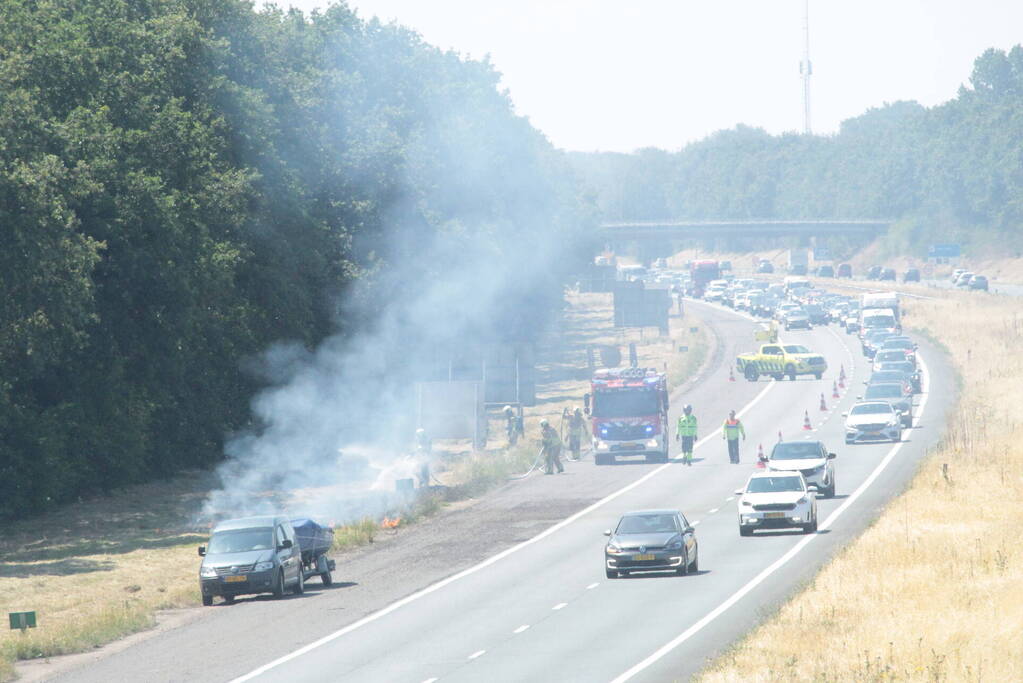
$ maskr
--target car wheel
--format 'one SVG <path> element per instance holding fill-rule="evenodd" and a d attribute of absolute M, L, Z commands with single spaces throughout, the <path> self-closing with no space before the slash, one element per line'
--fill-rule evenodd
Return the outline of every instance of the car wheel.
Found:
<path fill-rule="evenodd" d="M 812 522 L 804 525 L 802 525 L 802 530 L 804 534 L 816 533 L 817 527 L 816 517 Z"/>
<path fill-rule="evenodd" d="M 784 375 L 780 373 L 778 373 L 773 375 L 773 378 L 777 381 L 782 381 L 784 377 Z"/>
<path fill-rule="evenodd" d="M 740 536 L 747 537 L 752 535 L 754 529 L 741 525 L 739 527 L 739 532 Z"/>
<path fill-rule="evenodd" d="M 786 368 L 786 373 L 791 381 L 796 381 L 796 373 L 795 369 L 793 365 L 788 365 Z"/>
<path fill-rule="evenodd" d="M 224 602 L 229 605 L 234 604 L 236 597 L 237 596 L 231 595 L 224 595 L 223 598 Z"/>
<path fill-rule="evenodd" d="M 330 586 L 333 582 L 332 578 L 332 574 L 328 569 L 328 571 L 321 573 L 320 576 L 321 581 L 324 586 Z"/>
<path fill-rule="evenodd" d="M 677 576 L 686 576 L 689 572 L 689 565 L 688 552 L 684 552 L 682 562 L 676 572 Z"/>
<path fill-rule="evenodd" d="M 283 598 L 285 591 L 283 569 L 277 572 L 272 592 L 275 599 Z"/>
<path fill-rule="evenodd" d="M 298 572 L 298 578 L 292 590 L 294 595 L 302 595 L 304 592 L 304 571 L 300 565 Z"/>
<path fill-rule="evenodd" d="M 605 568 L 605 574 L 608 579 L 615 579 L 619 577 L 619 572 L 616 570 Z"/>
<path fill-rule="evenodd" d="M 689 567 L 689 572 L 696 575 L 699 571 L 699 567 L 698 546 L 692 562 Z"/>
<path fill-rule="evenodd" d="M 758 380 L 759 374 L 756 368 L 751 365 L 747 365 L 744 371 L 745 378 L 751 382 L 755 382 Z"/>
<path fill-rule="evenodd" d="M 203 606 L 212 606 L 213 600 L 213 595 L 201 595 Z"/>
<path fill-rule="evenodd" d="M 829 498 L 834 498 L 836 491 L 836 485 L 837 487 L 836 481 L 834 477 L 832 477 L 831 483 L 829 487 L 825 491 L 825 497 L 831 499 Z"/>
<path fill-rule="evenodd" d="M 822 373 L 814 373 L 815 378 L 818 380 L 822 379 Z"/>

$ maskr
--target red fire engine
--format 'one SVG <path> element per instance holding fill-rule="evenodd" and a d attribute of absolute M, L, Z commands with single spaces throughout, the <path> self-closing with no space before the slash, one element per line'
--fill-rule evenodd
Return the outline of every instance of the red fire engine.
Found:
<path fill-rule="evenodd" d="M 631 456 L 642 456 L 649 462 L 664 462 L 668 461 L 669 433 L 667 416 L 669 404 L 666 374 L 648 368 L 598 369 L 591 382 L 591 392 L 585 396 L 586 408 L 591 420 L 593 447 L 596 465 L 613 464 L 616 457 Z"/>

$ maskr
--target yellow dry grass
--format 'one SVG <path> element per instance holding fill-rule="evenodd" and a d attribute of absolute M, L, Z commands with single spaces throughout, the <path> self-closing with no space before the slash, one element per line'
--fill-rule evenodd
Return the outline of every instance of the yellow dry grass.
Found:
<path fill-rule="evenodd" d="M 906 326 L 945 345 L 963 381 L 958 408 L 951 412 L 945 437 L 923 463 L 907 491 L 891 503 L 863 535 L 833 559 L 808 586 L 765 623 L 701 673 L 700 681 L 1023 681 L 1023 550 L 1018 542 L 1023 500 L 1023 336 L 1023 309 L 1018 300 L 981 294 L 952 293 L 938 301 L 907 301 Z"/>

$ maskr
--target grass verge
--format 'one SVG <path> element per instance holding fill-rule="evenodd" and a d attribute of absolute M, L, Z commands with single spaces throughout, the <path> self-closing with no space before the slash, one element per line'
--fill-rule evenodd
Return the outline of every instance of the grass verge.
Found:
<path fill-rule="evenodd" d="M 1017 299 L 974 294 L 953 294 L 936 301 L 907 301 L 907 327 L 934 337 L 947 348 L 963 383 L 958 406 L 951 414 L 943 439 L 922 463 L 909 488 L 891 503 L 868 530 L 824 567 L 808 587 L 700 675 L 701 681 L 1023 681 L 1023 552 L 1018 541 L 1019 516 L 1023 506 L 1023 358 L 1017 350 L 1023 345 L 1023 315 Z"/>

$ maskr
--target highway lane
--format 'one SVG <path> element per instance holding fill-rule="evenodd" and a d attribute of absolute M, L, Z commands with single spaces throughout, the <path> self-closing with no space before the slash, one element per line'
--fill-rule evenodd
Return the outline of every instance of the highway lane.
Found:
<path fill-rule="evenodd" d="M 728 465 L 720 435 L 703 434 L 692 469 L 675 464 L 659 467 L 645 481 L 540 540 L 488 566 L 267 669 L 256 669 L 252 679 L 324 680 L 327 671 L 331 680 L 447 681 L 510 680 L 610 680 L 629 670 L 712 612 L 765 569 L 808 538 L 796 533 L 781 532 L 738 537 L 733 492 L 751 472 L 756 443 L 769 448 L 780 428 L 787 438 L 821 438 L 840 456 L 836 462 L 839 497 L 819 502 L 821 520 L 835 511 L 893 450 L 890 444 L 844 446 L 842 420 L 829 395 L 840 363 L 852 377 L 839 407 L 848 408 L 867 369 L 853 337 L 822 328 L 788 334 L 786 338 L 823 351 L 833 366 L 823 381 L 772 382 L 765 380 L 753 385 L 764 394 L 743 419 L 749 436 L 743 450 L 744 465 Z M 825 532 L 818 534 L 786 564 L 695 635 L 634 674 L 638 681 L 689 677 L 712 655 L 749 629 L 761 615 L 811 574 L 834 550 L 861 530 L 880 506 L 903 486 L 917 461 L 940 435 L 941 415 L 951 399 L 951 384 L 941 372 L 928 379 L 929 403 L 919 428 L 907 433 L 907 441 L 878 478 Z M 605 579 L 602 569 L 603 529 L 613 526 L 620 513 L 632 508 L 679 506 L 696 526 L 701 548 L 701 574 L 688 577 L 641 575 L 615 580 Z M 799 425 L 808 410 L 818 431 L 803 435 Z M 937 352 L 924 347 L 923 356 L 940 369 Z M 831 411 L 824 414 L 817 409 L 822 391 Z"/>

